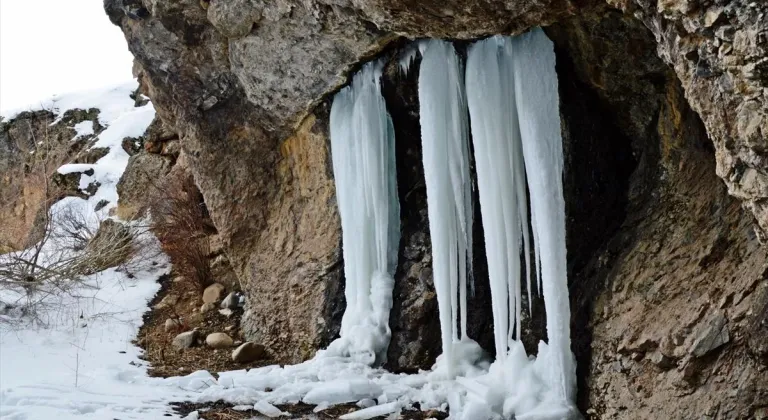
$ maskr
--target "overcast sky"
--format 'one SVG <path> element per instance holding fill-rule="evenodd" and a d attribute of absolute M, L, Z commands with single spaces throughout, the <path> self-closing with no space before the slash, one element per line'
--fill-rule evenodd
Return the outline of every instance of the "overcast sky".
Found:
<path fill-rule="evenodd" d="M 126 42 L 119 28 L 111 24 L 103 10 L 103 0 L 0 0 L 0 112 L 32 105 L 53 95 L 121 83 L 131 79 L 132 56 L 128 51 Z"/>

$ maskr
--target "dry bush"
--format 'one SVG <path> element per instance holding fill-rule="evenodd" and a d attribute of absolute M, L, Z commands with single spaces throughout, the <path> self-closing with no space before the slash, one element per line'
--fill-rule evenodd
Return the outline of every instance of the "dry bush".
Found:
<path fill-rule="evenodd" d="M 132 273 L 145 268 L 159 252 L 159 248 L 149 243 L 151 237 L 146 234 L 146 228 L 135 223 L 125 225 L 110 219 L 100 220 L 96 213 L 83 211 L 89 204 L 77 201 L 74 205 L 53 205 L 43 216 L 39 240 L 24 250 L 11 252 L 0 256 L 0 288 L 16 293 L 6 293 L 0 304 L 0 315 L 11 308 L 16 315 L 9 317 L 0 316 L 0 322 L 11 323 L 27 318 L 38 319 L 37 314 L 44 307 L 58 304 L 60 296 L 66 295 L 75 296 L 82 287 L 89 287 L 86 282 L 88 276 L 114 267 L 132 277 Z"/>
<path fill-rule="evenodd" d="M 207 236 L 213 231 L 203 199 L 190 174 L 179 176 L 169 176 L 163 184 L 155 187 L 154 192 L 150 198 L 148 208 L 151 217 L 150 228 L 160 242 L 163 249 L 170 259 L 176 272 L 196 287 L 202 290 L 212 283 L 211 265 L 208 258 L 209 250 Z"/>
<path fill-rule="evenodd" d="M 26 287 L 38 288 L 49 284 L 64 289 L 79 281 L 82 276 L 93 274 L 109 268 L 124 265 L 136 255 L 138 249 L 134 242 L 135 234 L 130 228 L 110 219 L 98 221 L 89 220 L 75 209 L 67 208 L 49 211 L 41 228 L 42 238 L 27 249 L 6 254 L 0 258 L 0 285 L 24 283 Z"/>

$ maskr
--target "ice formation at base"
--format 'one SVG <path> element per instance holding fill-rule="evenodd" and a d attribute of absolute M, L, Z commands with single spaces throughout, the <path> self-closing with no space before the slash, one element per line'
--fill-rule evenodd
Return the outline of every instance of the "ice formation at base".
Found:
<path fill-rule="evenodd" d="M 332 154 L 339 212 L 341 217 L 344 265 L 346 278 L 345 295 L 347 306 L 342 322 L 340 338 L 332 343 L 325 354 L 347 356 L 371 365 L 384 363 L 391 334 L 388 323 L 392 303 L 393 275 L 396 267 L 399 238 L 399 200 L 397 196 L 393 126 L 380 91 L 381 63 L 369 63 L 355 76 L 351 85 L 341 90 L 334 98 L 330 119 Z"/>

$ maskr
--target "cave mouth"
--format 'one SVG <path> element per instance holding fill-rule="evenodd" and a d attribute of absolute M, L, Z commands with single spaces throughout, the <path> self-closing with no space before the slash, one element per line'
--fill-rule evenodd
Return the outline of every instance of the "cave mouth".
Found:
<path fill-rule="evenodd" d="M 580 407 L 585 406 L 590 357 L 592 303 L 605 286 L 608 270 L 604 261 L 598 261 L 631 212 L 637 212 L 657 187 L 659 155 L 658 114 L 670 87 L 679 89 L 679 82 L 670 70 L 656 55 L 656 45 L 651 33 L 639 22 L 616 11 L 594 16 L 573 17 L 543 28 L 555 45 L 565 166 L 564 175 L 572 349 L 576 357 Z M 407 73 L 401 70 L 402 59 L 413 47 L 412 41 L 400 38 L 379 56 L 386 60 L 380 86 L 395 129 L 398 192 L 401 208 L 401 237 L 390 323 L 392 337 L 386 367 L 396 373 L 430 368 L 440 353 L 440 328 L 431 270 L 431 253 L 427 214 L 426 188 L 422 163 L 418 98 L 419 56 L 415 58 Z M 468 334 L 494 357 L 493 330 L 488 273 L 478 195 L 474 187 L 474 294 L 468 298 Z M 523 342 L 529 354 L 535 354 L 538 341 L 547 339 L 543 299 L 535 296 L 533 315 L 523 319 Z M 454 41 L 457 51 L 465 60 L 468 41 Z"/>

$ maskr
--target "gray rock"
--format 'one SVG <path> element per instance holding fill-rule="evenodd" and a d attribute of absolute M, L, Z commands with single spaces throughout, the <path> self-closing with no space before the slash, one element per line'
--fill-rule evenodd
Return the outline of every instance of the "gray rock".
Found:
<path fill-rule="evenodd" d="M 215 303 L 221 301 L 226 289 L 225 286 L 218 283 L 214 283 L 206 288 L 203 293 L 202 299 L 204 303 Z"/>
<path fill-rule="evenodd" d="M 217 349 L 229 348 L 232 347 L 234 343 L 231 337 L 225 333 L 218 332 L 210 334 L 206 338 L 206 345 L 212 348 Z"/>
<path fill-rule="evenodd" d="M 198 330 L 192 330 L 177 335 L 172 341 L 172 345 L 175 349 L 180 350 L 190 348 L 194 346 L 198 336 Z"/>
<path fill-rule="evenodd" d="M 721 313 L 717 313 L 709 322 L 707 326 L 703 328 L 694 341 L 689 352 L 696 357 L 701 357 L 716 349 L 730 341 L 729 332 L 725 316 Z"/>
<path fill-rule="evenodd" d="M 165 332 L 170 332 L 181 328 L 183 324 L 182 323 L 179 319 L 170 318 L 165 321 L 164 328 Z"/>
<path fill-rule="evenodd" d="M 225 316 L 228 317 L 232 316 L 234 312 L 230 309 L 222 309 L 218 311 L 220 314 Z"/>
<path fill-rule="evenodd" d="M 261 17 L 261 10 L 255 6 L 251 0 L 230 0 L 226 1 L 212 1 L 207 11 L 207 18 L 220 33 L 229 38 L 239 38 L 249 34 L 254 23 L 259 21 Z"/>
<path fill-rule="evenodd" d="M 157 179 L 162 179 L 171 169 L 171 160 L 160 155 L 143 152 L 130 157 L 126 168 L 117 185 L 118 199 L 118 215 L 125 220 L 132 220 L 146 211 L 149 196 L 147 189 L 147 185 L 155 185 Z"/>
<path fill-rule="evenodd" d="M 222 309 L 231 309 L 233 310 L 238 308 L 239 304 L 239 296 L 236 292 L 232 292 L 221 302 L 220 307 Z"/>
<path fill-rule="evenodd" d="M 239 363 L 247 363 L 267 358 L 267 353 L 265 348 L 263 345 L 252 342 L 246 342 L 241 345 L 232 352 L 232 361 Z"/>

